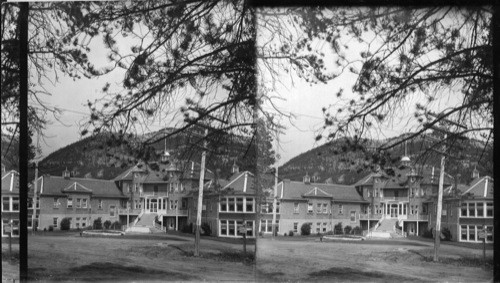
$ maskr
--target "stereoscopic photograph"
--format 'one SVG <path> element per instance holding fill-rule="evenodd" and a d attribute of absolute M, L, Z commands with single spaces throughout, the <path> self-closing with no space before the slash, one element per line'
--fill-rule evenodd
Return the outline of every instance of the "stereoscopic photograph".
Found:
<path fill-rule="evenodd" d="M 262 6 L 250 1 L 145 1 L 53 2 L 2 2 L 2 95 L 2 281 L 219 282 L 494 282 L 494 258 L 493 58 L 494 8 L 489 6 L 400 7 L 396 6 Z"/>

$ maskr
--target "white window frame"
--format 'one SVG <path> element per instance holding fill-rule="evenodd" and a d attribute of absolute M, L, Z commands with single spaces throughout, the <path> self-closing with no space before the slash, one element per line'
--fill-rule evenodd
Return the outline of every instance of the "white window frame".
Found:
<path fill-rule="evenodd" d="M 293 225 L 293 232 L 296 233 L 298 232 L 298 228 L 299 224 L 298 222 L 294 222 Z"/>
<path fill-rule="evenodd" d="M 12 198 L 8 196 L 2 196 L 2 211 L 7 212 L 13 211 L 12 210 Z M 8 208 L 7 210 L 4 206 L 4 203 L 5 199 L 8 203 Z"/>
<path fill-rule="evenodd" d="M 308 213 L 313 213 L 314 211 L 313 203 L 312 202 L 308 202 Z"/>
<path fill-rule="evenodd" d="M 87 208 L 87 204 L 88 202 L 86 198 L 83 198 L 82 201 L 82 208 Z"/>
<path fill-rule="evenodd" d="M 53 217 L 52 226 L 55 228 L 57 228 L 59 223 L 58 217 Z"/>
<path fill-rule="evenodd" d="M 72 197 L 68 197 L 67 202 L 67 208 L 73 208 L 73 199 Z"/>
<path fill-rule="evenodd" d="M 339 214 L 343 214 L 343 205 L 341 204 L 339 204 Z"/>
<path fill-rule="evenodd" d="M 60 199 L 56 197 L 55 198 L 54 196 L 53 201 L 54 199 L 53 208 L 59 208 L 61 204 L 60 201 Z"/>
<path fill-rule="evenodd" d="M 233 197 L 222 197 L 219 202 L 218 206 L 219 212 L 232 213 L 254 213 L 255 211 L 255 200 L 253 197 L 239 196 L 235 196 Z M 243 210 L 239 211 L 237 207 L 237 199 L 242 199 Z M 247 208 L 248 201 L 250 199 L 252 207 L 251 205 L 252 210 L 248 212 Z M 232 210 L 228 209 L 231 203 L 234 207 L 234 209 Z M 225 204 L 226 208 L 224 211 L 222 207 L 223 203 Z M 261 211 L 263 210 L 263 206 L 261 206 Z"/>
<path fill-rule="evenodd" d="M 294 202 L 294 213 L 297 214 L 298 214 L 300 210 L 299 209 L 299 202 Z"/>

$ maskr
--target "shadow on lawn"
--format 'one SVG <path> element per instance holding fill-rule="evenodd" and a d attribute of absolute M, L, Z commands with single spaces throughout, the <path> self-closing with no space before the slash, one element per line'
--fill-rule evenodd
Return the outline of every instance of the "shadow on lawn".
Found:
<path fill-rule="evenodd" d="M 332 267 L 332 268 L 315 272 L 309 273 L 309 280 L 330 282 L 333 281 L 343 281 L 366 282 L 397 282 L 395 281 L 404 282 L 420 282 L 420 280 L 415 279 L 392 274 L 388 274 L 380 272 L 368 271 L 361 271 L 357 269 L 336 267 Z"/>
<path fill-rule="evenodd" d="M 181 273 L 165 271 L 154 269 L 150 269 L 139 266 L 128 266 L 107 262 L 97 262 L 73 268 L 70 268 L 67 272 L 55 274 L 48 274 L 45 268 L 30 268 L 28 271 L 28 280 L 40 280 L 44 281 L 48 280 L 53 281 L 66 281 L 70 280 L 83 281 L 110 280 L 114 281 L 147 280 L 177 281 L 196 280 L 200 280 L 198 276 L 189 275 Z"/>
<path fill-rule="evenodd" d="M 454 258 L 443 256 L 438 257 L 438 262 L 444 264 L 448 264 L 457 266 L 476 267 L 484 267 L 484 262 L 482 258 L 461 257 L 457 258 Z M 408 252 L 418 255 L 421 260 L 425 262 L 434 262 L 434 255 L 429 255 L 424 252 L 419 251 L 415 250 L 408 250 Z M 486 268 L 493 270 L 493 259 L 486 259 Z"/>

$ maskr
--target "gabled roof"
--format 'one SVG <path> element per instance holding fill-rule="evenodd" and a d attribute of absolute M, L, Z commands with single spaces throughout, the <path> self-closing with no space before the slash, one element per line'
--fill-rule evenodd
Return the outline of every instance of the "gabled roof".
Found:
<path fill-rule="evenodd" d="M 46 195 L 64 196 L 73 193 L 89 193 L 94 197 L 108 197 L 125 198 L 125 197 L 112 180 L 93 179 L 85 178 L 71 178 L 67 179 L 57 176 L 44 175 L 38 178 L 37 183 L 38 189 L 41 193 L 41 196 Z"/>
<path fill-rule="evenodd" d="M 92 193 L 92 190 L 76 182 L 74 182 L 74 183 L 61 190 L 64 193 Z"/>
<path fill-rule="evenodd" d="M 469 187 L 462 193 L 462 195 L 471 194 L 476 198 L 493 198 L 493 178 L 492 178 L 488 176 L 485 176 L 480 178 L 475 178 L 477 179 L 473 180 Z"/>
<path fill-rule="evenodd" d="M 18 194 L 19 192 L 19 174 L 17 171 L 11 170 L 11 171 L 7 172 L 2 175 L 2 182 L 1 189 L 2 193 L 11 193 Z"/>
<path fill-rule="evenodd" d="M 228 182 L 222 189 L 226 189 L 231 188 L 236 192 L 242 192 L 246 193 L 255 192 L 254 189 L 254 174 L 248 171 L 244 171 L 242 172 L 236 173 L 232 175 L 228 181 Z"/>
<path fill-rule="evenodd" d="M 330 196 L 334 201 L 343 202 L 368 202 L 361 197 L 354 186 L 333 184 L 315 183 L 306 183 L 286 180 L 281 183 L 283 188 L 283 193 L 281 197 L 282 199 L 293 200 L 303 200 L 312 197 L 315 193 L 318 195 Z"/>
<path fill-rule="evenodd" d="M 319 187 L 314 187 L 313 189 L 306 193 L 301 196 L 306 197 L 320 197 L 331 198 L 334 197 L 330 194 L 321 189 L 317 188 Z"/>
<path fill-rule="evenodd" d="M 114 179 L 115 182 L 122 181 L 134 181 L 134 173 L 139 172 L 142 176 L 137 181 L 143 183 L 161 183 L 168 182 L 168 178 L 165 178 L 169 172 L 181 172 L 184 179 L 193 179 L 198 180 L 200 176 L 200 171 L 201 167 L 199 163 L 193 162 L 180 164 L 156 162 L 148 164 L 144 162 L 140 162 L 126 170 L 115 178 Z M 214 174 L 210 169 L 205 169 L 205 180 L 209 180 L 214 178 Z"/>

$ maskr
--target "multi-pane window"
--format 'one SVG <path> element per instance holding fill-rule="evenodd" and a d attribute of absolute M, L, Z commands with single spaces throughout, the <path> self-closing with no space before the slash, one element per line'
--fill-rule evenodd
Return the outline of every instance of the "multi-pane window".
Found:
<path fill-rule="evenodd" d="M 313 204 L 312 203 L 308 203 L 308 213 L 313 213 Z"/>
<path fill-rule="evenodd" d="M 248 197 L 245 198 L 241 197 L 228 197 L 224 198 L 221 198 L 219 208 L 220 208 L 220 212 L 254 212 L 255 210 L 254 206 L 255 208 L 254 198 Z M 260 211 L 264 212 L 266 208 L 262 206 Z"/>
<path fill-rule="evenodd" d="M 293 232 L 296 232 L 294 233 L 298 232 L 298 222 L 294 222 L 293 225 Z"/>
<path fill-rule="evenodd" d="M 220 211 L 227 211 L 227 200 L 226 198 L 222 198 L 220 201 Z"/>
<path fill-rule="evenodd" d="M 53 227 L 57 227 L 58 225 L 58 218 L 53 218 Z"/>
<path fill-rule="evenodd" d="M 82 206 L 83 208 L 87 208 L 87 199 L 82 199 Z"/>
<path fill-rule="evenodd" d="M 111 205 L 109 208 L 110 215 L 111 217 L 115 216 L 115 206 Z"/>
<path fill-rule="evenodd" d="M 493 217 L 493 202 L 487 202 L 486 205 L 486 217 Z"/>
<path fill-rule="evenodd" d="M 246 212 L 253 212 L 254 210 L 254 199 L 252 198 L 248 198 L 247 196 L 246 201 Z"/>
<path fill-rule="evenodd" d="M 299 204 L 300 203 L 296 202 L 294 204 L 294 213 L 299 213 Z"/>
<path fill-rule="evenodd" d="M 316 225 L 316 232 L 319 233 L 320 233 L 321 229 L 321 224 L 319 221 Z"/>
<path fill-rule="evenodd" d="M 483 217 L 484 215 L 484 203 L 480 202 L 482 203 L 477 203 L 476 206 L 476 213 L 477 211 L 476 215 L 479 217 Z"/>
<path fill-rule="evenodd" d="M 67 208 L 72 208 L 73 206 L 73 201 L 72 197 L 68 197 L 67 204 Z"/>
<path fill-rule="evenodd" d="M 356 220 L 356 213 L 355 211 L 351 211 L 350 214 L 350 220 L 351 222 L 355 222 Z"/>
<path fill-rule="evenodd" d="M 467 215 L 467 202 L 466 204 L 465 202 L 461 204 L 461 216 L 466 217 Z"/>
<path fill-rule="evenodd" d="M 81 206 L 81 200 L 82 199 L 78 198 L 76 200 L 76 208 L 80 208 Z"/>
<path fill-rule="evenodd" d="M 327 223 L 325 222 L 323 223 L 322 232 L 325 233 L 326 233 L 327 225 Z"/>
<path fill-rule="evenodd" d="M 223 235 L 227 235 L 227 230 L 228 232 L 227 225 L 227 220 L 220 220 L 220 229 L 221 233 L 220 231 L 221 236 Z"/>
<path fill-rule="evenodd" d="M 248 221 L 250 220 L 245 221 L 239 220 L 221 220 L 219 221 L 220 225 L 220 236 L 233 237 L 243 237 L 244 233 L 240 233 L 239 228 L 243 226 L 244 223 L 246 230 L 245 235 L 251 237 L 255 236 L 254 235 L 254 221 Z"/>
<path fill-rule="evenodd" d="M 321 203 L 317 203 L 317 212 L 318 214 L 322 213 L 322 204 Z"/>
<path fill-rule="evenodd" d="M 19 197 L 12 197 L 12 211 L 16 211 L 15 212 L 19 211 Z"/>
<path fill-rule="evenodd" d="M 82 227 L 86 227 L 86 217 L 85 217 L 83 218 L 82 219 Z"/>
<path fill-rule="evenodd" d="M 476 241 L 476 226 L 472 225 L 468 225 L 468 231 L 469 241 Z"/>
<path fill-rule="evenodd" d="M 103 207 L 103 203 L 102 199 L 98 199 L 98 209 L 102 209 Z"/>
<path fill-rule="evenodd" d="M 243 198 L 236 198 L 236 211 L 239 212 L 243 212 L 244 210 L 243 202 Z"/>
<path fill-rule="evenodd" d="M 10 197 L 2 197 L 2 211 L 9 211 L 11 210 L 10 201 Z"/>
<path fill-rule="evenodd" d="M 60 198 L 54 198 L 53 208 L 54 206 L 54 208 L 58 208 L 60 204 L 59 199 Z"/>
<path fill-rule="evenodd" d="M 468 216 L 470 217 L 474 217 L 476 216 L 475 211 L 475 203 L 468 203 L 468 214 L 469 212 Z"/>
<path fill-rule="evenodd" d="M 328 213 L 327 210 L 327 203 L 324 203 L 323 206 L 323 212 L 324 214 Z"/>
<path fill-rule="evenodd" d="M 339 204 L 339 214 L 343 214 L 343 205 L 341 204 Z"/>

